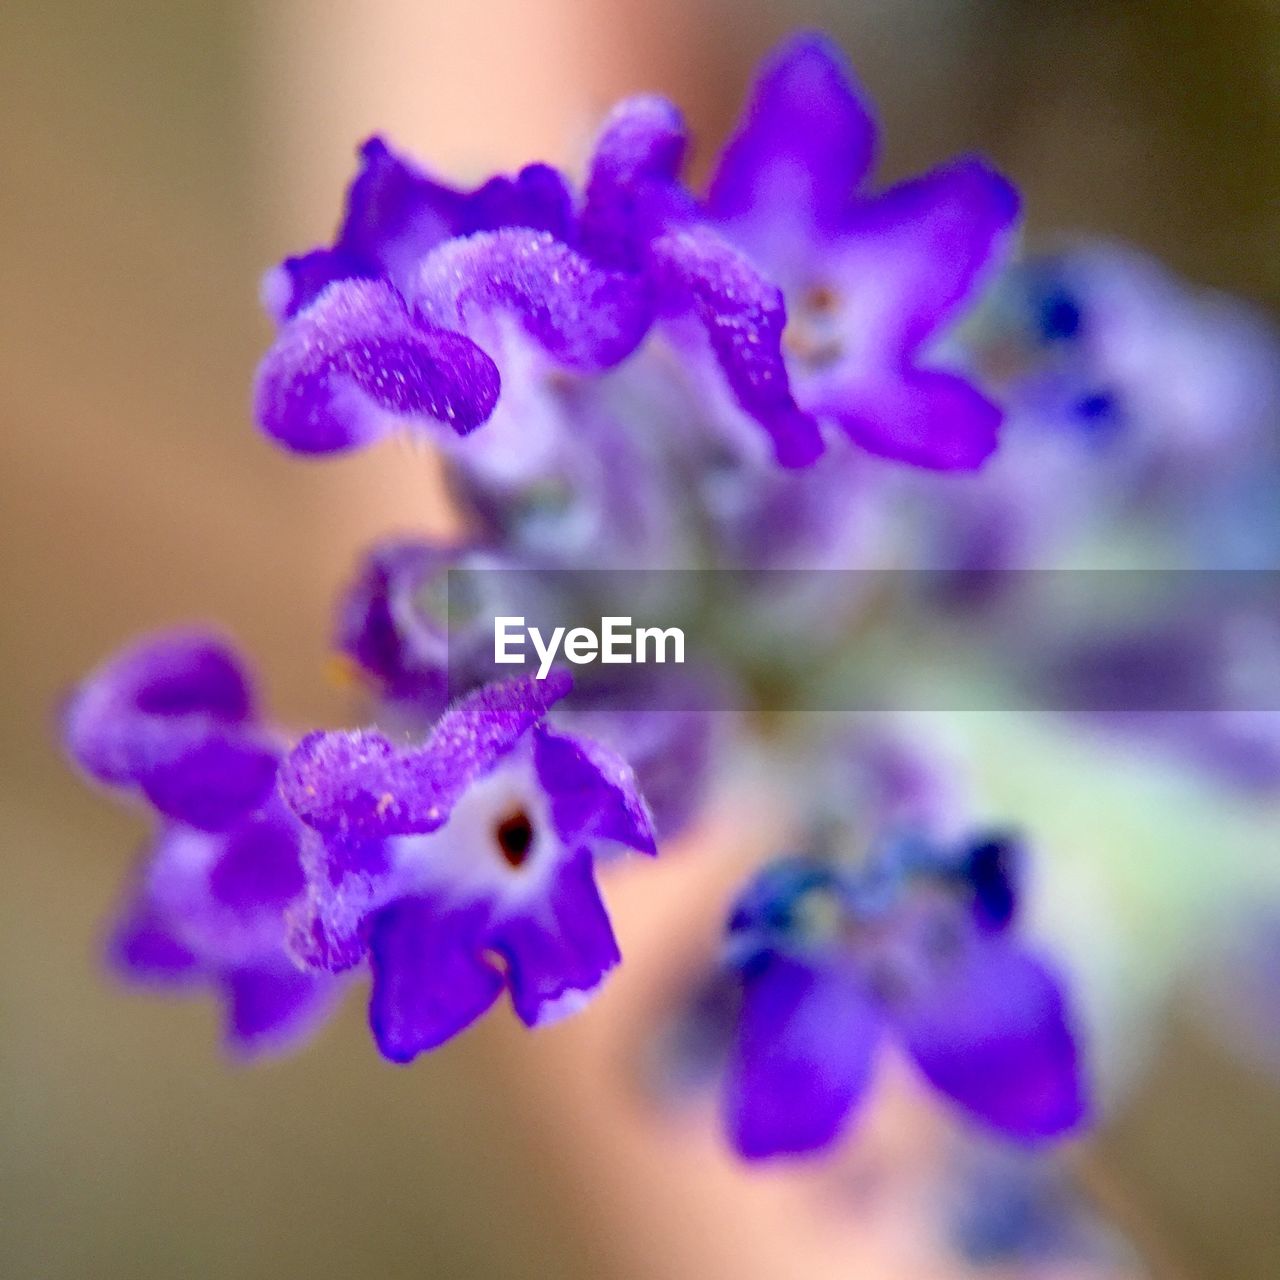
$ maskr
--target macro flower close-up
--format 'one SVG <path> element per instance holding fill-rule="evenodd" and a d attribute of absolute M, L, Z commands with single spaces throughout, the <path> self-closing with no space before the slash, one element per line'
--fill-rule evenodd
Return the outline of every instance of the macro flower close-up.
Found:
<path fill-rule="evenodd" d="M 288 0 L 230 0 L 180 13 L 130 0 L 119 22 L 65 0 L 19 9 L 10 48 L 19 221 L 4 247 L 16 281 L 7 348 L 11 715 L 3 805 L 14 855 L 6 934 L 5 1276 L 599 1277 L 1264 1280 L 1280 1267 L 1272 1209 L 1280 1158 L 1280 321 L 1274 268 L 1277 17 L 1245 0 L 1176 18 L 1109 0 L 1032 12 L 1003 0 L 905 6 L 607 0 L 303 6 Z"/>

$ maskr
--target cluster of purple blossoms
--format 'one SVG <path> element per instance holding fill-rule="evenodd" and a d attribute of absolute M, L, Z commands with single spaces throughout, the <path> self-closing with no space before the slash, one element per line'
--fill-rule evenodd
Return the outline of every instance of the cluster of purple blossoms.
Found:
<path fill-rule="evenodd" d="M 820 858 L 796 858 L 773 863 L 750 884 L 731 914 L 726 957 L 739 998 L 725 1073 L 726 1125 L 737 1150 L 747 1159 L 824 1148 L 847 1126 L 867 1094 L 878 1052 L 891 1040 L 904 1049 L 930 1084 L 987 1127 L 1022 1142 L 1041 1141 L 1071 1132 L 1082 1122 L 1086 1109 L 1079 1049 L 1060 980 L 1016 937 L 1020 848 L 1005 838 L 981 838 L 943 849 L 921 838 L 896 838 L 854 870 Z"/>
<path fill-rule="evenodd" d="M 115 962 L 138 980 L 215 985 L 226 997 L 231 1038 L 246 1050 L 300 1036 L 361 969 L 370 974 L 372 1034 L 384 1056 L 403 1063 L 459 1034 L 505 993 L 531 1028 L 581 1008 L 621 960 L 596 872 L 621 851 L 653 854 L 697 813 L 722 737 L 749 732 L 688 707 L 620 711 L 563 673 L 492 682 L 481 659 L 490 637 L 446 583 L 465 568 L 850 569 L 914 556 L 950 569 L 1002 567 L 1039 554 L 1044 477 L 1081 464 L 1068 451 L 1131 431 L 1127 453 L 1163 476 L 1158 451 L 1215 455 L 1201 383 L 1179 390 L 1116 356 L 1136 344 L 1107 334 L 1176 320 L 1191 335 L 1213 318 L 1159 302 L 1138 268 L 1080 255 L 1013 266 L 1018 194 L 983 160 L 963 159 L 883 190 L 871 183 L 877 127 L 841 55 L 821 37 L 798 37 L 771 56 L 703 195 L 682 180 L 688 138 L 678 110 L 657 96 L 627 100 L 606 119 L 580 189 L 545 164 L 465 190 L 439 181 L 376 137 L 365 143 L 334 244 L 286 260 L 266 278 L 262 297 L 280 330 L 258 373 L 254 409 L 263 432 L 294 454 L 340 454 L 404 431 L 436 445 L 468 530 L 451 544 L 400 536 L 371 550 L 339 604 L 335 642 L 375 695 L 374 728 L 291 737 L 259 724 L 241 663 L 219 641 L 196 635 L 156 636 L 105 665 L 74 693 L 63 720 L 68 753 L 91 778 L 144 799 L 159 827 L 112 943 Z M 879 1046 L 896 1041 L 938 1091 L 1003 1135 L 1030 1142 L 1072 1132 L 1087 1112 L 1079 1039 L 1064 986 L 1015 930 L 1018 848 L 1006 841 L 949 842 L 888 823 L 871 859 L 779 860 L 751 883 L 729 921 L 721 977 L 732 989 L 726 1093 L 729 1135 L 746 1158 L 814 1149 L 832 1142 L 863 1100 Z M 790 632 L 802 670 L 815 636 L 829 649 L 832 599 L 797 601 Z M 1204 384 L 1245 358 L 1274 375 L 1273 350 L 1262 340 L 1219 343 L 1198 367 Z M 718 672 L 750 708 L 751 683 L 725 654 Z M 920 780 L 898 759 L 885 786 L 907 792 Z M 765 618 L 758 599 L 720 602 L 734 616 Z M 829 812 L 859 803 L 853 793 L 823 798 Z"/>
<path fill-rule="evenodd" d="M 315 1027 L 334 1003 L 340 985 L 327 974 L 298 966 L 287 948 L 285 911 L 306 887 L 302 856 L 305 830 L 278 793 L 277 775 L 287 749 L 283 737 L 259 722 L 250 683 L 235 654 L 213 636 L 174 632 L 152 638 L 125 651 L 87 679 L 64 709 L 64 738 L 72 759 L 95 781 L 141 798 L 155 817 L 156 831 L 119 913 L 108 948 L 112 965 L 129 980 L 157 987 L 215 989 L 225 1002 L 227 1043 L 239 1054 L 289 1047 Z"/>

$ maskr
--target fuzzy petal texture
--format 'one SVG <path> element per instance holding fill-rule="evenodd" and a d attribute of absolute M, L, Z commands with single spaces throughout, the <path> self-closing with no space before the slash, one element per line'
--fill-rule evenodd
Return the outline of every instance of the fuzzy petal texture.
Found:
<path fill-rule="evenodd" d="M 1085 1088 L 1076 1037 L 1070 1024 L 1064 994 L 1059 982 L 1037 959 L 1003 938 L 979 939 L 944 980 L 900 1015 L 900 1028 L 908 1049 L 931 1084 L 974 1116 L 1008 1137 L 1029 1142 L 1058 1137 L 1079 1127 L 1086 1114 Z"/>
<path fill-rule="evenodd" d="M 259 368 L 255 393 L 255 414 L 262 429 L 280 444 L 298 453 L 318 454 L 338 452 L 366 445 L 403 425 L 445 424 L 461 435 L 487 420 L 497 401 L 500 380 L 494 362 L 469 339 L 411 315 L 399 293 L 386 281 L 346 280 L 334 284 L 285 326 Z"/>
<path fill-rule="evenodd" d="M 536 913 L 514 915 L 494 926 L 491 944 L 506 960 L 512 1003 L 519 1017 L 529 1026 L 542 1025 L 577 1011 L 590 997 L 621 958 L 610 922 L 595 883 L 590 854 L 580 849 L 558 869 L 556 877 L 539 903 Z"/>
<path fill-rule="evenodd" d="M 514 321 L 556 364 L 575 369 L 594 372 L 611 367 L 630 355 L 646 334 L 652 314 L 646 293 L 631 276 L 601 268 L 548 233 L 522 229 L 508 229 L 452 240 L 430 255 L 417 275 L 411 295 L 419 314 L 430 324 L 471 334 L 496 358 L 501 358 L 502 320 Z"/>
<path fill-rule="evenodd" d="M 478 231 L 518 225 L 547 231 L 564 240 L 573 233 L 572 197 L 561 174 L 542 163 L 528 166 L 512 178 L 497 175 L 469 194 L 441 183 L 398 154 L 381 137 L 371 137 L 360 149 L 360 170 L 349 188 L 344 219 L 332 246 L 287 259 L 264 280 L 263 299 L 268 312 L 281 324 L 314 302 L 329 284 L 346 278 L 387 279 L 399 290 L 406 289 L 423 258 L 444 240 Z"/>
<path fill-rule="evenodd" d="M 829 1146 L 845 1128 L 868 1086 L 884 1023 L 879 1012 L 855 984 L 831 970 L 820 969 L 776 952 L 763 952 L 746 969 L 738 1033 L 729 1062 L 725 1098 L 726 1120 L 732 1145 L 746 1160 L 810 1152 Z"/>
<path fill-rule="evenodd" d="M 469 909 L 447 909 L 429 898 L 408 898 L 387 907 L 374 920 L 370 938 L 373 984 L 370 1006 L 370 1023 L 380 1051 L 390 1060 L 404 1063 L 444 1043 L 480 1017 L 495 1001 L 504 987 L 502 975 L 483 957 L 481 940 L 485 911 L 478 903 Z"/>
<path fill-rule="evenodd" d="M 573 685 L 569 675 L 555 670 L 542 682 L 529 675 L 476 690 L 446 712 L 422 747 L 399 749 L 377 731 L 309 734 L 293 750 L 281 770 L 281 790 L 288 804 L 306 824 L 321 832 L 357 841 L 432 832 L 445 824 L 456 801 L 472 781 L 491 770 Z"/>
<path fill-rule="evenodd" d="M 787 315 L 781 291 L 762 277 L 748 259 L 708 227 L 691 227 L 659 238 L 651 247 L 662 307 L 670 317 L 689 316 L 697 321 L 728 385 L 741 408 L 764 427 L 771 439 L 778 462 L 785 467 L 803 467 L 815 461 L 825 447 L 815 418 L 799 408 L 792 393 L 781 344 Z"/>
<path fill-rule="evenodd" d="M 370 922 L 379 910 L 403 894 L 405 888 L 395 871 L 391 842 L 327 836 L 305 828 L 301 840 L 301 858 L 306 878 L 305 890 L 286 912 L 286 945 L 290 954 L 305 967 L 339 973 L 359 966 L 366 957 Z"/>

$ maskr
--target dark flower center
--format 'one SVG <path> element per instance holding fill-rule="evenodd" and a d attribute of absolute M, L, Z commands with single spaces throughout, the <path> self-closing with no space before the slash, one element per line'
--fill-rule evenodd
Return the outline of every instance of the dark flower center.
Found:
<path fill-rule="evenodd" d="M 520 809 L 501 820 L 495 828 L 495 837 L 503 857 L 513 868 L 518 868 L 525 862 L 533 843 L 533 828 L 530 818 L 524 810 Z"/>

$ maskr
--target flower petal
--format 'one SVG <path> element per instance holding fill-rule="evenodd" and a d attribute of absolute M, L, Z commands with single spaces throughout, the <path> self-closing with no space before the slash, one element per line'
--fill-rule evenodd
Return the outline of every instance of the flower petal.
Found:
<path fill-rule="evenodd" d="M 96 780 L 115 786 L 139 786 L 160 812 L 173 819 L 212 830 L 224 827 L 263 802 L 273 787 L 278 749 L 253 723 L 252 693 L 244 670 L 232 651 L 216 639 L 199 633 L 176 632 L 154 636 L 128 649 L 90 675 L 70 698 L 63 717 L 64 740 L 73 760 Z"/>
<path fill-rule="evenodd" d="M 513 178 L 496 175 L 468 196 L 460 222 L 459 235 L 514 226 L 549 232 L 556 239 L 569 243 L 575 234 L 572 196 L 563 176 L 551 166 L 536 163 L 525 167 Z"/>
<path fill-rule="evenodd" d="M 142 984 L 162 986 L 185 986 L 203 977 L 205 970 L 199 959 L 182 939 L 178 937 L 144 892 L 135 891 L 112 930 L 107 947 L 107 960 L 111 968 L 127 980 Z"/>
<path fill-rule="evenodd" d="M 413 164 L 394 153 L 382 138 L 374 136 L 360 146 L 360 169 L 349 188 L 344 218 L 332 248 L 322 248 L 284 261 L 264 282 L 263 293 L 268 311 L 280 322 L 292 317 L 314 302 L 329 284 L 341 279 L 389 277 L 399 285 L 410 268 L 435 245 L 455 232 L 466 197 L 420 172 Z"/>
<path fill-rule="evenodd" d="M 274 964 L 233 970 L 224 979 L 226 999 L 226 1035 L 228 1046 L 237 1055 L 250 1057 L 286 1051 L 308 1036 L 328 1014 L 339 991 L 338 984 L 329 976 L 305 972 L 291 967 L 285 959 Z"/>
<path fill-rule="evenodd" d="M 534 735 L 534 760 L 538 778 L 550 802 L 553 822 L 562 841 L 571 848 L 592 840 L 611 840 L 643 853 L 657 854 L 651 816 L 631 768 L 620 756 L 597 742 L 559 734 L 540 727 Z"/>
<path fill-rule="evenodd" d="M 876 125 L 844 56 L 834 43 L 820 35 L 804 34 L 786 42 L 769 57 L 762 68 L 739 129 L 722 154 L 708 193 L 708 210 L 719 219 L 763 219 L 773 215 L 789 220 L 788 211 L 798 209 L 819 226 L 831 227 L 845 211 L 854 190 L 872 166 L 876 144 Z"/>
<path fill-rule="evenodd" d="M 838 246 L 837 287 L 873 289 L 885 304 L 885 322 L 900 339 L 903 350 L 914 351 L 952 319 L 960 306 L 972 298 L 1006 254 L 1021 209 L 1018 193 L 1008 180 L 980 158 L 966 157 L 902 183 L 857 206 L 847 220 Z"/>
<path fill-rule="evenodd" d="M 435 831 L 444 824 L 459 796 L 472 781 L 491 770 L 573 685 L 567 674 L 554 670 L 544 681 L 528 676 L 483 687 L 458 702 L 438 721 L 427 741 L 420 747 L 400 750 L 378 732 L 310 733 L 293 749 L 281 770 L 280 786 L 287 803 L 305 823 L 321 832 L 359 841 Z"/>
<path fill-rule="evenodd" d="M 645 268 L 648 246 L 670 221 L 685 221 L 695 213 L 693 199 L 678 182 L 689 140 L 681 112 L 667 100 L 654 95 L 640 95 L 621 102 L 610 114 L 603 127 L 592 158 L 580 224 L 583 249 L 598 262 L 631 273 Z"/>
<path fill-rule="evenodd" d="M 345 280 L 334 284 L 285 326 L 259 368 L 255 392 L 255 413 L 265 433 L 296 453 L 328 453 L 359 447 L 380 438 L 402 422 L 422 424 L 435 420 L 464 435 L 488 418 L 497 400 L 500 379 L 493 363 L 470 339 L 411 317 L 400 295 L 385 281 Z"/>
<path fill-rule="evenodd" d="M 978 159 L 967 159 L 902 184 L 857 206 L 829 251 L 825 279 L 831 299 L 810 332 L 802 324 L 792 340 L 798 356 L 793 367 L 802 404 L 816 416 L 833 420 L 860 446 L 878 455 L 934 469 L 975 469 L 995 448 L 1002 411 L 961 376 L 917 365 L 922 348 L 972 300 L 1005 253 L 1018 213 L 1018 194 L 1004 178 Z"/>
<path fill-rule="evenodd" d="M 506 959 L 513 1006 L 526 1025 L 539 1026 L 576 1011 L 595 991 L 620 958 L 610 922 L 595 883 L 590 854 L 580 849 L 559 870 L 535 914 L 516 914 L 496 925 L 491 936 L 492 945 Z"/>
<path fill-rule="evenodd" d="M 249 742 L 231 740 L 222 735 L 211 735 L 202 742 L 194 743 L 172 760 L 158 761 L 139 779 L 146 798 L 160 813 L 171 819 L 213 832 L 225 829 L 259 806 L 273 793 L 279 755 L 274 748 Z"/>
<path fill-rule="evenodd" d="M 396 539 L 376 545 L 364 556 L 357 579 L 346 589 L 339 603 L 336 642 L 338 649 L 378 683 L 381 695 L 388 700 L 410 700 L 427 708 L 447 700 L 449 640 L 444 620 L 434 629 L 419 608 L 418 595 L 436 575 L 444 576 L 457 561 L 457 550 L 416 539 Z"/>
<path fill-rule="evenodd" d="M 442 184 L 396 153 L 378 136 L 365 141 L 360 151 L 361 167 L 349 190 L 345 215 L 333 246 L 288 259 L 268 275 L 263 286 L 264 305 L 277 321 L 287 320 L 314 302 L 329 284 L 345 278 L 388 279 L 399 291 L 407 288 L 418 265 L 429 251 L 452 236 L 509 226 L 535 227 L 567 240 L 572 232 L 572 199 L 562 175 L 543 164 L 529 165 L 513 178 L 497 175 L 469 194 Z"/>
<path fill-rule="evenodd" d="M 336 973 L 356 967 L 365 960 L 369 923 L 376 912 L 404 893 L 406 886 L 397 874 L 390 843 L 321 835 L 304 826 L 300 840 L 300 855 L 306 878 L 305 892 L 291 903 L 285 914 L 287 951 L 303 966 Z"/>
<path fill-rule="evenodd" d="M 1036 958 L 1001 938 L 980 939 L 927 998 L 913 1002 L 899 1017 L 907 1047 L 929 1081 L 964 1109 L 1010 1137 L 1031 1140 L 1060 1136 L 1079 1126 L 1087 1110 L 1078 1048 L 1060 983 Z"/>
<path fill-rule="evenodd" d="M 814 418 L 799 409 L 792 394 L 780 344 L 787 317 L 781 291 L 761 277 L 747 258 L 706 227 L 671 232 L 654 242 L 652 249 L 663 307 L 670 315 L 690 314 L 700 323 L 725 379 L 742 409 L 758 421 L 771 436 L 778 462 L 787 467 L 804 467 L 823 453 L 823 439 Z"/>
<path fill-rule="evenodd" d="M 438 1047 L 471 1024 L 491 1006 L 503 989 L 502 975 L 482 958 L 481 932 L 486 912 L 485 907 L 448 908 L 433 899 L 407 898 L 384 909 L 374 919 L 369 941 L 373 978 L 369 1022 L 381 1053 L 391 1061 L 407 1063 L 422 1052 Z"/>
<path fill-rule="evenodd" d="M 879 1013 L 854 984 L 831 971 L 821 970 L 772 951 L 759 954 L 746 969 L 740 1023 L 727 1074 L 725 1113 L 730 1139 L 740 1155 L 750 1160 L 819 1150 L 834 1142 L 866 1092 L 883 1026 Z"/>
<path fill-rule="evenodd" d="M 904 367 L 843 384 L 834 383 L 817 395 L 805 395 L 805 403 L 816 416 L 836 423 L 858 446 L 877 456 L 935 470 L 975 470 L 995 451 L 1003 415 L 1001 409 L 962 377 L 952 374 Z"/>
<path fill-rule="evenodd" d="M 501 320 L 512 319 L 557 363 L 572 368 L 593 371 L 613 366 L 630 354 L 644 337 L 652 317 L 648 297 L 633 277 L 601 268 L 547 233 L 524 229 L 506 229 L 448 241 L 427 258 L 415 280 L 411 296 L 421 317 L 430 324 L 472 333 L 495 357 L 501 346 Z"/>

